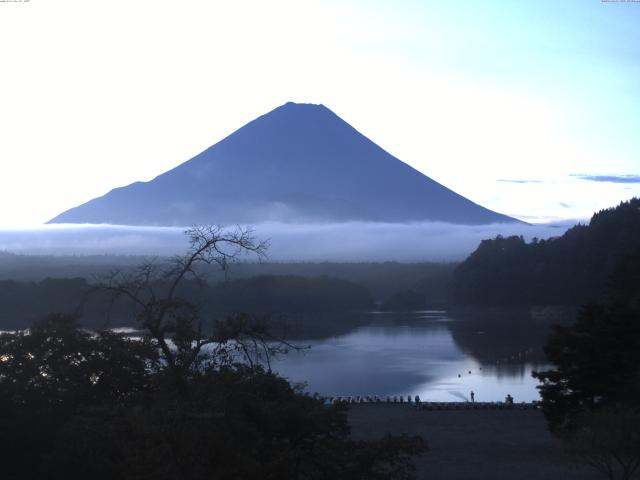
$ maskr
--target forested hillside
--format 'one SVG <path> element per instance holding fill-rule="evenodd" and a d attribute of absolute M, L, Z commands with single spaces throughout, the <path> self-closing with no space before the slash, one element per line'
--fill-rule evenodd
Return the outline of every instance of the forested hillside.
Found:
<path fill-rule="evenodd" d="M 346 280 L 366 287 L 375 300 L 384 300 L 399 292 L 410 289 L 425 293 L 429 299 L 442 303 L 447 299 L 448 282 L 456 264 L 427 262 L 409 263 L 387 262 L 241 262 L 235 263 L 225 272 L 219 269 L 210 269 L 202 274 L 212 283 L 228 279 L 244 279 L 263 275 L 280 276 L 318 277 L 324 276 Z M 0 251 L 0 280 L 16 280 L 26 282 L 38 282 L 47 278 L 84 278 L 91 282 L 104 277 L 113 271 L 128 271 L 143 263 L 149 261 L 150 257 L 121 255 L 60 256 L 56 255 L 21 255 Z M 168 261 L 170 257 L 157 257 L 154 262 L 160 264 Z"/>
<path fill-rule="evenodd" d="M 608 274 L 624 255 L 640 252 L 640 199 L 634 198 L 613 208 L 603 210 L 594 214 L 588 225 L 577 225 L 566 232 L 563 236 L 546 240 L 534 240 L 528 243 L 521 237 L 506 237 L 499 236 L 492 240 L 483 240 L 479 246 L 454 272 L 452 286 L 452 299 L 455 305 L 494 306 L 557 305 L 578 305 L 601 297 L 605 290 Z"/>
<path fill-rule="evenodd" d="M 197 306 L 205 319 L 212 319 L 232 313 L 247 313 L 259 315 L 308 313 L 324 313 L 362 311 L 373 308 L 373 301 L 367 288 L 346 280 L 327 277 L 311 277 L 263 275 L 250 278 L 216 283 L 206 286 L 197 285 L 192 281 L 186 282 L 179 292 L 181 297 Z M 112 305 L 106 292 L 99 289 L 82 278 L 69 279 L 47 279 L 37 282 L 0 281 L 0 331 L 27 327 L 33 320 L 44 317 L 49 311 L 80 315 L 83 326 L 100 327 L 134 326 L 135 315 L 130 304 L 121 300 Z"/>

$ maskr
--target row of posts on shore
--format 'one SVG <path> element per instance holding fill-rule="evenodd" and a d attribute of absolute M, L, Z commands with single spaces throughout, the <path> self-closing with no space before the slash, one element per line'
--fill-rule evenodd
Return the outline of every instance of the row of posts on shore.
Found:
<path fill-rule="evenodd" d="M 368 395 L 366 396 L 349 396 L 319 397 L 326 404 L 397 404 L 406 404 L 425 409 L 472 409 L 527 408 L 538 408 L 540 403 L 536 401 L 532 402 L 523 402 L 515 404 L 510 396 L 503 402 L 475 402 L 471 401 L 459 402 L 439 402 L 421 401 L 419 395 L 411 396 L 388 396 L 385 398 L 374 395 Z"/>

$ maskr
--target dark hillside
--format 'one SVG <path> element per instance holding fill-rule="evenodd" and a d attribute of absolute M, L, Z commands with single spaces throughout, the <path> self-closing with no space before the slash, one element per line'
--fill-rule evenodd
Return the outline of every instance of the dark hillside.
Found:
<path fill-rule="evenodd" d="M 601 297 L 604 293 L 608 275 L 614 266 L 626 255 L 640 251 L 640 199 L 634 198 L 615 207 L 595 213 L 588 225 L 577 225 L 560 237 L 526 243 L 522 237 L 497 237 L 492 240 L 483 240 L 479 246 L 454 272 L 452 287 L 453 302 L 458 305 L 489 306 L 517 306 L 557 304 L 578 305 Z"/>

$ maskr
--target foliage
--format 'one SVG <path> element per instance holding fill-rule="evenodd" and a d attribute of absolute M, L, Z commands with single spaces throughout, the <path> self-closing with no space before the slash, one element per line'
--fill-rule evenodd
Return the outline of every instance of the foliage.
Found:
<path fill-rule="evenodd" d="M 631 402 L 637 404 L 640 393 L 640 318 L 637 312 L 621 307 L 608 307 L 592 304 L 584 307 L 578 316 L 576 324 L 570 327 L 558 327 L 550 338 L 545 349 L 549 360 L 554 364 L 555 369 L 534 374 L 543 384 L 539 387 L 543 402 L 543 409 L 552 428 L 570 428 L 573 424 L 573 417 L 580 414 L 585 410 L 592 410 L 601 405 Z"/>
<path fill-rule="evenodd" d="M 87 475 L 108 478 L 122 477 L 163 478 L 293 479 L 411 478 L 410 456 L 424 452 L 425 444 L 419 438 L 399 437 L 386 438 L 378 442 L 358 442 L 350 439 L 344 410 L 340 407 L 326 407 L 312 397 L 296 394 L 284 380 L 260 370 L 250 369 L 223 369 L 195 379 L 189 396 L 181 401 L 179 409 L 171 408 L 173 398 L 166 398 L 148 408 L 121 413 L 108 411 L 90 411 L 76 417 L 65 428 L 51 468 L 62 473 L 76 467 L 78 447 L 83 451 L 82 464 Z M 111 452 L 111 464 L 105 466 L 104 451 Z"/>
<path fill-rule="evenodd" d="M 544 348 L 548 358 L 555 366 L 552 370 L 533 373 L 542 383 L 539 387 L 542 398 L 543 409 L 551 430 L 563 439 L 570 452 L 583 462 L 595 468 L 609 479 L 631 479 L 640 465 L 640 252 L 626 255 L 613 270 L 608 283 L 608 291 L 604 302 L 585 305 L 578 315 L 576 323 L 569 327 L 557 327 Z"/>
<path fill-rule="evenodd" d="M 5 457 L 3 472 L 6 478 L 37 478 L 37 468 L 41 465 L 39 459 L 52 449 L 57 431 L 81 405 L 92 406 L 107 403 L 114 405 L 128 405 L 148 389 L 158 365 L 157 353 L 147 342 L 128 339 L 111 332 L 100 332 L 94 335 L 79 329 L 76 317 L 51 315 L 41 321 L 35 322 L 30 330 L 0 334 L 0 432 L 0 449 Z"/>
<path fill-rule="evenodd" d="M 216 310 L 229 312 L 240 311 L 255 313 L 265 313 L 282 312 L 293 313 L 304 312 L 361 311 L 371 307 L 373 303 L 371 296 L 366 288 L 349 281 L 325 276 L 309 278 L 289 275 L 263 275 L 245 279 L 241 279 L 219 283 L 211 291 L 212 303 L 216 306 Z"/>
<path fill-rule="evenodd" d="M 0 329 L 9 330 L 19 328 L 25 328 L 31 324 L 33 320 L 44 317 L 50 312 L 63 312 L 71 314 L 76 313 L 88 288 L 86 280 L 81 278 L 63 279 L 54 279 L 49 278 L 36 282 L 21 282 L 10 280 L 0 280 Z"/>
<path fill-rule="evenodd" d="M 427 305 L 425 296 L 413 290 L 406 290 L 395 294 L 385 301 L 380 308 L 381 311 L 414 311 L 424 309 L 428 306 Z"/>
<path fill-rule="evenodd" d="M 262 275 L 254 277 L 204 285 L 192 279 L 183 282 L 179 292 L 182 298 L 198 306 L 202 317 L 206 319 L 240 311 L 259 315 L 278 314 L 323 313 L 362 311 L 372 308 L 372 299 L 367 289 L 350 281 L 328 277 L 305 277 L 289 275 Z M 122 299 L 112 304 L 106 292 L 92 291 L 92 285 L 84 279 L 48 279 L 38 282 L 0 281 L 0 329 L 27 328 L 33 319 L 42 317 L 51 311 L 70 313 L 82 312 L 82 324 L 99 328 L 105 326 L 106 322 L 115 327 L 135 325 L 135 318 L 131 318 L 131 305 Z M 160 279 L 153 285 L 157 290 L 168 289 L 168 285 Z M 84 301 L 90 291 L 90 301 Z M 111 313 L 109 319 L 105 313 L 108 309 Z"/>
<path fill-rule="evenodd" d="M 256 302 L 251 309 L 253 313 L 272 311 L 275 303 L 278 311 L 292 313 L 289 309 L 297 305 L 301 307 L 294 313 L 323 312 L 338 309 L 341 284 L 333 279 L 350 281 L 346 288 L 354 293 L 349 309 L 360 308 L 358 286 L 364 286 L 374 299 L 386 299 L 400 291 L 411 289 L 425 296 L 430 305 L 441 305 L 447 302 L 450 279 L 456 264 L 428 263 L 370 262 L 366 263 L 300 262 L 291 263 L 262 261 L 257 263 L 250 258 L 234 264 L 231 271 L 209 270 L 208 275 L 209 288 L 201 289 L 202 295 L 189 299 L 195 303 L 202 303 L 203 308 L 213 310 L 220 306 L 206 300 L 212 297 L 220 298 L 214 291 L 226 277 L 228 285 L 238 280 L 238 302 L 246 303 L 246 297 L 240 293 L 253 277 L 266 277 L 276 285 L 290 282 L 295 293 L 287 297 L 283 294 L 267 306 Z M 50 255 L 17 255 L 0 252 L 0 329 L 27 328 L 35 318 L 40 318 L 53 311 L 74 313 L 80 300 L 95 278 L 103 278 L 113 270 L 127 271 L 148 260 L 143 257 L 119 255 L 56 256 Z M 106 304 L 98 302 L 94 293 L 91 304 L 85 304 L 82 313 L 82 323 L 96 328 L 104 326 Z M 304 280 L 314 281 L 326 278 L 327 288 L 323 302 L 315 302 L 316 297 L 306 297 L 312 290 Z M 129 312 L 115 304 L 111 321 L 113 326 L 123 326 L 121 322 Z M 236 304 L 222 305 L 229 311 L 245 311 Z M 72 287 L 73 283 L 65 284 L 68 279 L 79 283 L 78 288 Z M 155 263 L 165 263 L 166 257 L 159 257 Z M 290 302 L 292 298 L 300 298 L 294 305 L 282 301 Z M 281 277 L 293 277 L 292 281 L 286 280 L 280 283 Z M 274 287 L 275 295 L 284 289 Z"/>
<path fill-rule="evenodd" d="M 239 479 L 413 479 L 412 456 L 426 452 L 426 443 L 419 437 L 389 437 L 373 442 L 351 440 L 344 406 L 324 405 L 322 401 L 295 390 L 288 382 L 262 367 L 260 359 L 293 346 L 272 339 L 267 328 L 247 315 L 233 315 L 216 324 L 206 333 L 199 308 L 181 295 L 181 288 L 187 279 L 202 282 L 200 267 L 214 263 L 226 268 L 229 262 L 246 251 L 262 254 L 265 244 L 256 243 L 248 231 L 224 232 L 214 228 L 190 230 L 192 249 L 161 268 L 149 261 L 131 273 L 114 272 L 100 285 L 101 291 L 131 301 L 138 326 L 147 333 L 135 341 L 109 332 L 89 333 L 78 328 L 76 317 L 53 315 L 26 331 L 0 334 L 0 420 L 4 478 L 13 479 L 49 478 L 54 479 Z"/>
<path fill-rule="evenodd" d="M 70 398 L 84 404 L 95 404 L 108 399 L 119 402 L 125 401 L 139 389 L 143 389 L 149 377 L 158 367 L 158 355 L 148 342 L 131 340 L 109 331 L 104 331 L 94 334 L 78 329 L 77 318 L 54 314 L 34 323 L 31 329 L 0 336 L 0 378 L 11 377 L 13 382 L 2 381 L 1 398 L 16 405 L 31 407 L 59 409 L 68 407 Z"/>
<path fill-rule="evenodd" d="M 554 304 L 579 305 L 601 297 L 605 290 L 607 276 L 622 257 L 640 249 L 640 199 L 634 198 L 614 208 L 601 211 L 594 214 L 588 226 L 578 225 L 568 230 L 563 236 L 546 240 L 534 240 L 528 244 L 522 237 L 498 237 L 493 240 L 483 240 L 479 246 L 454 272 L 452 287 L 453 302 L 459 305 L 498 306 L 547 305 Z"/>
<path fill-rule="evenodd" d="M 575 324 L 569 327 L 557 327 L 549 339 L 545 349 L 548 358 L 554 365 L 555 369 L 534 374 L 542 383 L 539 388 L 543 399 L 543 408 L 552 429 L 557 430 L 574 428 L 575 419 L 585 412 L 611 405 L 627 405 L 635 408 L 640 406 L 640 323 L 640 310 L 637 305 L 640 292 L 640 255 L 634 254 L 623 259 L 610 278 L 608 300 L 603 304 L 588 304 L 582 308 Z"/>
<path fill-rule="evenodd" d="M 3 334 L 0 338 L 0 383 L 3 473 L 7 479 L 48 478 L 105 478 L 197 479 L 201 478 L 292 479 L 413 478 L 411 457 L 426 451 L 426 445 L 420 438 L 390 437 L 374 443 L 350 440 L 344 407 L 324 405 L 322 401 L 296 391 L 284 380 L 256 365 L 250 366 L 218 358 L 213 362 L 192 367 L 179 388 L 147 343 L 107 333 L 91 335 L 76 328 L 75 319 L 52 316 L 29 331 Z"/>

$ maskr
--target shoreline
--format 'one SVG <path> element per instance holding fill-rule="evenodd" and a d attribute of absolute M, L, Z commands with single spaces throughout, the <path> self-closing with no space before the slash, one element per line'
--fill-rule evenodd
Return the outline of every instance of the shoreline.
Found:
<path fill-rule="evenodd" d="M 367 405 L 392 405 L 409 407 L 418 410 L 522 410 L 539 409 L 541 405 L 541 401 L 520 402 L 492 401 L 435 401 L 405 400 L 401 397 L 394 396 L 392 400 L 368 396 L 364 397 L 356 396 L 342 396 L 340 397 L 321 397 L 326 404 Z"/>
<path fill-rule="evenodd" d="M 601 477 L 596 471 L 583 465 L 574 463 L 564 451 L 560 442 L 548 432 L 542 412 L 536 408 L 527 409 L 515 408 L 493 409 L 454 409 L 432 410 L 413 408 L 411 404 L 389 404 L 385 403 L 349 404 L 348 417 L 354 439 L 368 439 L 379 438 L 387 434 L 420 435 L 427 441 L 430 451 L 420 457 L 415 458 L 417 480 L 482 480 L 516 478 L 520 480 L 546 480 L 560 478 L 564 480 L 595 480 Z"/>

